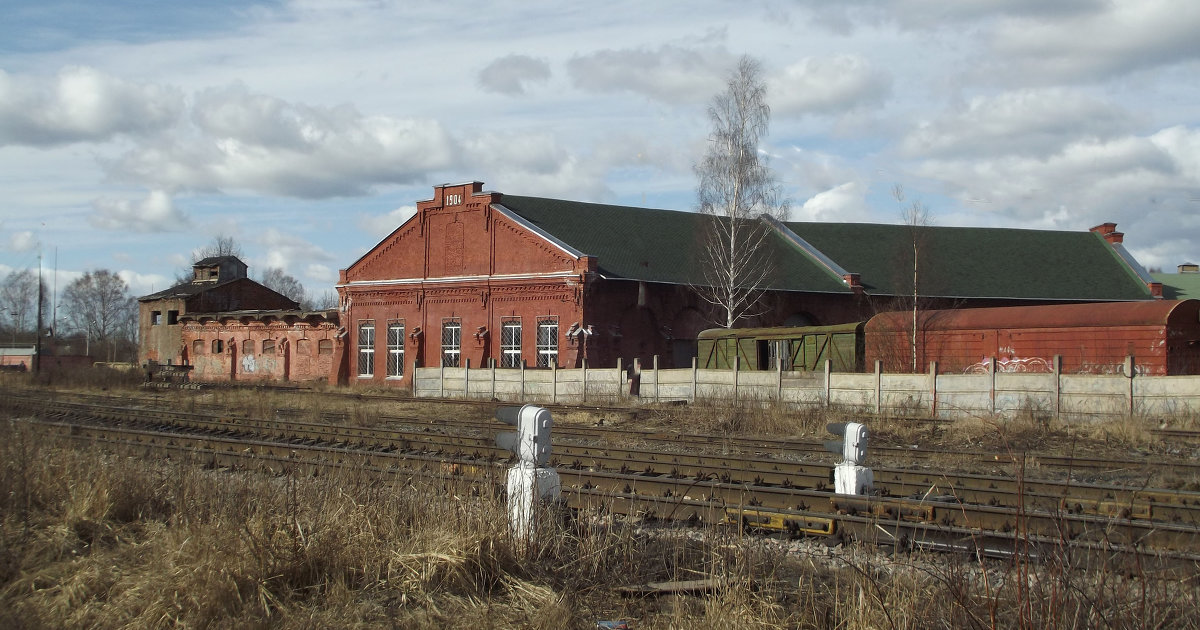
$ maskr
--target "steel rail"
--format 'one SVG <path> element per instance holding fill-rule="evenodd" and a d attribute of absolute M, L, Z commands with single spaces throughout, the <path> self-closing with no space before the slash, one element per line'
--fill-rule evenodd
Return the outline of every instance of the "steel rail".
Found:
<path fill-rule="evenodd" d="M 1031 511 L 1066 512 L 1190 524 L 1200 523 L 1200 493 L 1092 484 L 1054 482 L 994 476 L 937 473 L 883 467 L 875 468 L 876 488 L 881 496 L 1010 507 L 1019 506 Z M 184 428 L 206 434 L 284 440 L 296 444 L 347 446 L 412 454 L 504 460 L 510 454 L 496 447 L 492 437 L 411 433 L 290 421 L 213 418 L 201 414 L 85 405 L 72 403 L 55 403 L 42 407 L 61 419 L 100 416 L 112 421 L 133 422 L 145 428 Z M 566 470 L 614 471 L 644 476 L 717 481 L 749 485 L 825 491 L 829 485 L 831 465 L 820 463 L 667 453 L 630 449 L 599 448 L 556 443 L 552 464 Z"/>
<path fill-rule="evenodd" d="M 1196 527 L 1140 521 L 1119 517 L 1101 517 L 1064 513 L 1038 513 L 1020 509 L 876 497 L 850 497 L 808 490 L 761 487 L 705 480 L 689 480 L 601 471 L 559 470 L 565 487 L 650 497 L 698 500 L 740 511 L 771 509 L 824 515 L 826 519 L 842 515 L 859 516 L 983 532 L 1022 532 L 1072 545 L 1078 542 L 1191 553 L 1200 549 L 1200 531 Z M 320 446 L 303 446 L 264 441 L 73 424 L 55 423 L 51 425 L 83 440 L 114 441 L 148 446 L 189 444 L 191 448 L 256 457 L 271 456 L 314 465 L 328 461 L 342 465 L 369 466 L 393 469 L 410 468 L 471 476 L 496 476 L 496 459 L 458 459 Z M 766 528 L 770 521 L 754 524 Z"/>

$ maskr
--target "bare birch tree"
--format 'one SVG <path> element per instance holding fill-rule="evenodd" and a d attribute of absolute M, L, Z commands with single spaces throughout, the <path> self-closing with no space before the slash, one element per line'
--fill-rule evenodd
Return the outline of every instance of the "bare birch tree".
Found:
<path fill-rule="evenodd" d="M 920 327 L 919 316 L 921 303 L 920 296 L 920 274 L 922 267 L 921 254 L 925 246 L 927 227 L 931 225 L 932 219 L 928 208 L 917 199 L 906 205 L 903 187 L 898 184 L 893 187 L 893 196 L 902 206 L 901 217 L 907 229 L 912 248 L 911 261 L 911 324 L 909 332 L 909 341 L 912 373 L 918 373 L 918 336 Z"/>
<path fill-rule="evenodd" d="M 763 288 L 774 274 L 774 266 L 763 250 L 772 235 L 772 228 L 759 218 L 763 215 L 786 221 L 788 207 L 772 172 L 760 155 L 758 145 L 768 132 L 770 113 L 766 100 L 766 88 L 759 64 L 749 57 L 742 57 L 724 92 L 715 96 L 708 112 L 712 127 L 707 151 L 702 162 L 697 166 L 699 210 L 705 217 L 701 256 L 704 283 L 696 288 L 700 296 L 714 308 L 716 323 L 731 328 L 742 320 L 761 313 Z"/>

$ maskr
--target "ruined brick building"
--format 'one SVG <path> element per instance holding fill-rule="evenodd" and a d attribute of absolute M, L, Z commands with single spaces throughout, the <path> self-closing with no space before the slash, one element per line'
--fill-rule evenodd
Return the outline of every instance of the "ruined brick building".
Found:
<path fill-rule="evenodd" d="M 338 329 L 336 312 L 303 312 L 297 302 L 248 278 L 246 265 L 235 256 L 205 258 L 193 264 L 193 278 L 189 281 L 139 299 L 139 359 L 142 364 L 159 364 L 191 367 L 191 378 L 198 380 L 298 380 L 303 381 L 326 380 L 335 372 L 334 340 Z"/>

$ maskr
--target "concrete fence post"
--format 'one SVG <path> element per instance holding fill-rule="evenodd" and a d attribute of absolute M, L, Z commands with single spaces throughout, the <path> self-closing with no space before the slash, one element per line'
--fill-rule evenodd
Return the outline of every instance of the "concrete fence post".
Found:
<path fill-rule="evenodd" d="M 824 397 L 822 403 L 824 407 L 829 407 L 831 404 L 832 378 L 832 362 L 830 359 L 826 359 L 824 363 Z"/>
<path fill-rule="evenodd" d="M 696 403 L 698 392 L 698 357 L 692 357 L 691 362 L 692 373 L 691 376 L 691 403 Z"/>
<path fill-rule="evenodd" d="M 558 401 L 557 396 L 557 386 L 558 382 L 557 367 L 557 361 L 555 361 L 550 363 L 551 371 L 552 387 L 551 398 L 552 404 L 557 404 Z"/>
<path fill-rule="evenodd" d="M 881 414 L 882 406 L 882 360 L 875 360 L 874 364 L 875 402 L 875 414 L 877 415 Z"/>
<path fill-rule="evenodd" d="M 616 378 L 615 380 L 617 389 L 616 396 L 616 400 L 622 400 L 625 396 L 625 383 L 623 365 L 623 360 L 619 357 L 616 362 Z"/>
<path fill-rule="evenodd" d="M 445 368 L 444 361 L 439 364 L 439 398 L 445 398 L 445 379 L 444 374 Z"/>
<path fill-rule="evenodd" d="M 1062 355 L 1054 355 L 1052 358 L 1052 364 L 1051 366 L 1053 378 L 1053 411 L 1056 417 L 1061 416 L 1062 408 L 1061 390 L 1062 384 Z"/>
<path fill-rule="evenodd" d="M 928 387 L 930 398 L 930 419 L 936 419 L 937 415 L 937 411 L 938 393 L 937 388 L 938 362 L 934 360 L 929 362 L 929 376 Z"/>
<path fill-rule="evenodd" d="M 588 374 L 587 359 L 583 358 L 581 362 L 582 366 L 582 384 L 581 399 L 583 403 L 587 403 L 587 394 Z"/>
<path fill-rule="evenodd" d="M 490 371 L 490 398 L 495 401 L 496 398 L 496 362 L 494 358 L 489 359 Z"/>
<path fill-rule="evenodd" d="M 470 399 L 469 384 L 469 372 L 471 364 L 471 358 L 466 358 L 463 376 L 463 399 L 465 400 Z"/>
<path fill-rule="evenodd" d="M 1134 383 L 1136 368 L 1135 358 L 1132 354 L 1125 358 L 1124 368 L 1125 374 L 1128 380 L 1127 395 L 1127 415 L 1133 416 L 1135 407 L 1134 390 Z"/>
<path fill-rule="evenodd" d="M 655 354 L 652 358 L 652 369 L 654 376 L 654 382 L 655 394 L 654 399 L 656 403 L 660 401 L 660 396 L 659 392 L 660 386 L 659 375 L 659 355 Z"/>
<path fill-rule="evenodd" d="M 524 402 L 526 393 L 525 379 L 526 359 L 521 359 L 519 364 L 520 372 L 520 391 L 518 399 L 522 402 Z"/>
<path fill-rule="evenodd" d="M 777 380 L 776 395 L 775 399 L 777 403 L 782 402 L 783 376 L 783 371 L 782 367 L 783 363 L 783 359 L 781 355 L 777 353 L 776 360 L 776 374 Z"/>
<path fill-rule="evenodd" d="M 733 363 L 733 400 L 734 406 L 737 406 L 739 401 L 739 384 L 740 362 L 740 355 L 735 355 Z"/>
<path fill-rule="evenodd" d="M 996 413 L 996 384 L 997 360 L 995 356 L 989 357 L 987 369 L 989 377 L 989 406 L 991 415 Z"/>

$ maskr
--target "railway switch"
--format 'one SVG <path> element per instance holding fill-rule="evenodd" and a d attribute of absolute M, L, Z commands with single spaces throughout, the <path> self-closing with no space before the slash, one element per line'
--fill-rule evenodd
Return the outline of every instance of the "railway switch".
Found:
<path fill-rule="evenodd" d="M 499 432 L 496 437 L 497 446 L 515 453 L 521 462 L 527 462 L 535 466 L 544 465 L 548 460 L 552 450 L 550 436 L 553 423 L 552 414 L 546 409 L 532 405 L 524 405 L 520 407 L 500 407 L 495 413 L 495 417 L 502 422 L 516 427 L 516 431 Z"/>
<path fill-rule="evenodd" d="M 536 534 L 536 509 L 538 505 L 557 501 L 561 493 L 561 482 L 554 468 L 546 467 L 551 451 L 551 431 L 553 424 L 552 415 L 548 410 L 532 405 L 525 405 L 520 407 L 503 407 L 496 410 L 496 419 L 510 425 L 515 425 L 517 430 L 501 432 L 496 436 L 496 445 L 515 453 L 519 460 L 508 470 L 507 488 L 510 529 L 516 538 L 530 542 Z"/>
<path fill-rule="evenodd" d="M 862 423 L 849 422 L 845 423 L 831 423 L 826 426 L 830 433 L 841 436 L 842 440 L 825 442 L 826 449 L 841 455 L 843 459 L 834 467 L 834 484 L 836 494 L 855 495 L 869 494 L 873 485 L 873 474 L 870 468 L 861 465 L 866 459 L 869 430 Z"/>

